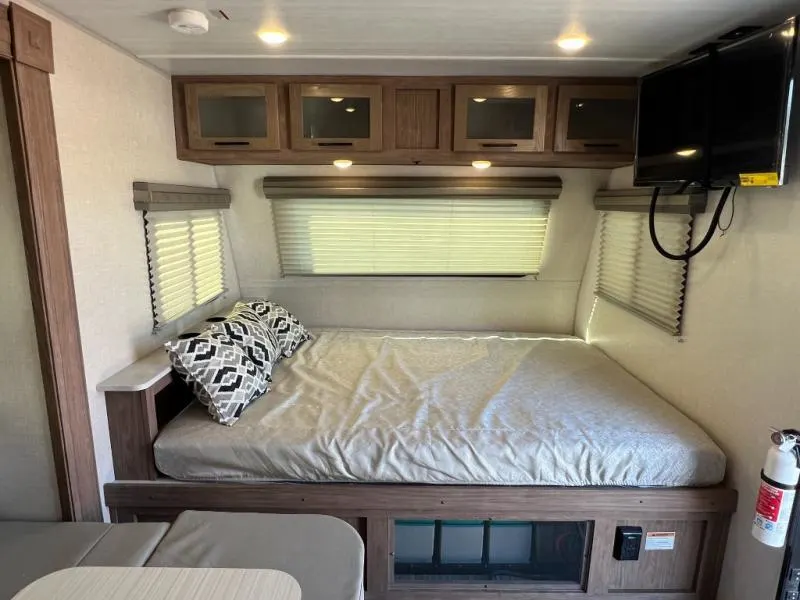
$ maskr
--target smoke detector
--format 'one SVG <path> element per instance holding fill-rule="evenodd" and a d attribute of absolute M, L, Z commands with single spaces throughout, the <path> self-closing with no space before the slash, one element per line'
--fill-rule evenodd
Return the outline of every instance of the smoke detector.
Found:
<path fill-rule="evenodd" d="M 168 21 L 171 28 L 180 33 L 187 35 L 200 35 L 209 31 L 209 22 L 207 16 L 202 12 L 190 9 L 177 9 L 169 12 L 168 17 Z"/>

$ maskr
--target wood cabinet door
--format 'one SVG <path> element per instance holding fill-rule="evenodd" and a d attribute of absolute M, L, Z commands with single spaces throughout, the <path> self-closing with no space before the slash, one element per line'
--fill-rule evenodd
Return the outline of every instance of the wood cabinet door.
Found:
<path fill-rule="evenodd" d="M 237 84 L 186 83 L 185 88 L 185 97 L 188 144 L 189 149 L 208 150 L 218 149 L 233 150 L 280 150 L 278 90 L 276 84 Z"/>
<path fill-rule="evenodd" d="M 391 126 L 394 133 L 392 149 L 412 152 L 420 150 L 440 150 L 449 151 L 452 137 L 451 99 L 452 97 L 450 85 L 427 88 L 398 88 L 391 90 L 394 102 L 390 101 L 387 107 L 387 143 L 391 145 L 388 129 Z"/>
<path fill-rule="evenodd" d="M 454 151 L 544 152 L 547 123 L 548 91 L 547 85 L 455 85 L 454 127 Z"/>
<path fill-rule="evenodd" d="M 329 150 L 380 151 L 382 147 L 382 125 L 383 113 L 381 84 L 290 84 L 290 95 L 291 146 L 293 150 Z"/>
<path fill-rule="evenodd" d="M 631 154 L 634 150 L 634 129 L 636 110 L 636 88 L 632 85 L 560 85 L 558 89 L 558 102 L 555 143 L 555 152 L 610 153 Z"/>

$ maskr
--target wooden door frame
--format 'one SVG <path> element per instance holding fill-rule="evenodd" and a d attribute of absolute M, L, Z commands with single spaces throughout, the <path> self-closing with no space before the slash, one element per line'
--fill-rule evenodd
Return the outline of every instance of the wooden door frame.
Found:
<path fill-rule="evenodd" d="M 70 521 L 101 521 L 102 514 L 84 369 L 58 153 L 50 80 L 54 65 L 51 23 L 45 19 L 13 3 L 9 6 L 0 3 L 0 81 L 6 108 L 9 136 L 33 309 L 62 519 Z"/>

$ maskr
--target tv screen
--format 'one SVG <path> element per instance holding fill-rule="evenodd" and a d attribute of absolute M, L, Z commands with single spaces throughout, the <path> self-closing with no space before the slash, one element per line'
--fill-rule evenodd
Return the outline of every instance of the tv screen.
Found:
<path fill-rule="evenodd" d="M 792 74 L 794 66 L 795 36 L 794 19 L 721 49 L 715 59 L 714 76 L 713 128 L 711 150 L 711 178 L 713 183 L 721 185 L 737 185 L 742 174 L 774 174 L 776 183 L 782 183 L 784 169 L 785 145 L 793 88 Z"/>
<path fill-rule="evenodd" d="M 635 174 L 635 185 L 655 185 L 682 181 L 707 183 L 709 166 L 708 159 L 709 116 L 711 85 L 711 61 L 708 53 L 646 76 L 640 80 L 636 143 Z"/>

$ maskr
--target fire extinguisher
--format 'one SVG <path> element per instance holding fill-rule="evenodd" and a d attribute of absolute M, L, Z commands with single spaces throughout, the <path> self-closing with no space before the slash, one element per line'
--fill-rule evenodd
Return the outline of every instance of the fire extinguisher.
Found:
<path fill-rule="evenodd" d="M 796 493 L 800 476 L 800 448 L 798 444 L 800 433 L 795 430 L 774 430 L 771 437 L 772 445 L 767 454 L 767 458 L 761 474 L 761 483 L 757 498 L 752 533 L 757 540 L 769 546 L 780 548 L 784 546 L 793 510 Z"/>

